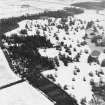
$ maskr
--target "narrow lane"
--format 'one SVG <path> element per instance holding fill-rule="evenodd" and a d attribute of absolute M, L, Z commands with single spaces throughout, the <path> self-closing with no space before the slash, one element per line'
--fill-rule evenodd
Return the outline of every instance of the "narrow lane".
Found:
<path fill-rule="evenodd" d="M 33 79 L 34 80 L 29 79 L 30 83 L 36 88 L 36 87 L 42 91 L 50 98 L 57 103 L 55 104 L 57 105 L 78 105 L 76 101 L 76 100 L 69 96 L 66 92 L 56 85 L 44 77 L 42 75 L 41 78 L 37 81 Z"/>

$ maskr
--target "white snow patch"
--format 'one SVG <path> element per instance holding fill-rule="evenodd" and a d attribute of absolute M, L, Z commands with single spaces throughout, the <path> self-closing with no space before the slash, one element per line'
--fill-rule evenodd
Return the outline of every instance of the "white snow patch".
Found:
<path fill-rule="evenodd" d="M 2 50 L 1 49 L 0 47 L 0 86 L 6 85 L 6 84 L 14 82 L 20 80 L 20 78 L 15 75 L 12 71 L 8 63 Z"/>
<path fill-rule="evenodd" d="M 2 90 L 0 90 L 0 104 L 3 105 L 53 105 L 55 104 L 48 99 L 47 98 L 47 97 L 38 90 L 29 85 L 28 83 L 24 82 L 22 83 L 20 83 L 10 87 L 6 88 Z"/>

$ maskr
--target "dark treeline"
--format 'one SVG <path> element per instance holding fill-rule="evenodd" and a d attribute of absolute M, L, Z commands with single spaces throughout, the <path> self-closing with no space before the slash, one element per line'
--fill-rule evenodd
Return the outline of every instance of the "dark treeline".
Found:
<path fill-rule="evenodd" d="M 77 9 L 72 7 L 73 8 L 69 7 L 71 8 L 64 8 L 64 10 L 52 11 L 44 11 L 43 13 L 33 14 L 30 15 L 30 14 L 25 15 L 17 17 L 13 17 L 1 19 L 0 22 L 0 34 L 2 34 L 11 30 L 16 29 L 14 28 L 18 27 L 18 23 L 17 25 L 18 22 L 26 19 L 31 19 L 29 20 L 34 19 L 38 19 L 42 17 L 48 17 L 63 18 L 69 16 L 73 16 L 75 14 L 79 14 L 85 12 L 81 9 Z"/>
<path fill-rule="evenodd" d="M 73 14 L 80 14 L 84 12 L 84 10 L 80 8 L 70 7 L 72 8 L 66 7 L 64 9 L 65 11 L 70 13 Z"/>
<path fill-rule="evenodd" d="M 3 36 L 2 39 L 3 41 L 4 39 L 4 43 L 8 43 L 8 46 L 3 45 L 2 49 L 6 49 L 7 50 L 9 54 L 9 58 L 11 59 L 12 64 L 14 68 L 13 71 L 17 74 L 18 74 L 23 77 L 27 78 L 31 73 L 35 73 L 39 72 L 43 70 L 53 69 L 55 68 L 54 59 L 50 59 L 47 57 L 43 57 L 39 54 L 38 49 L 39 48 L 52 48 L 53 46 L 48 39 L 47 41 L 46 38 L 41 36 L 36 35 L 34 36 L 21 36 L 13 35 L 10 37 Z"/>
<path fill-rule="evenodd" d="M 71 5 L 74 6 L 82 8 L 89 9 L 101 10 L 105 9 L 105 1 L 104 0 L 100 0 L 100 2 L 85 2 L 75 3 Z"/>
<path fill-rule="evenodd" d="M 6 40 L 6 41 L 9 45 L 13 44 L 17 45 L 15 44 L 20 44 L 24 46 L 24 45 L 28 45 L 26 46 L 33 49 L 36 48 L 48 48 L 53 47 L 53 46 L 50 41 L 51 40 L 47 40 L 46 37 L 42 36 L 35 35 L 33 36 L 20 36 L 13 34 L 14 35 L 10 35 L 12 36 L 10 37 L 3 36 L 2 39 Z"/>
<path fill-rule="evenodd" d="M 66 17 L 64 16 L 68 17 L 67 16 L 72 14 L 68 13 L 64 12 L 66 11 L 45 11 L 45 12 L 37 14 L 29 15 L 29 14 L 18 17 L 13 17 L 5 19 L 1 19 L 0 22 L 0 34 L 2 34 L 11 30 L 16 29 L 14 28 L 18 27 L 18 23 L 17 25 L 18 22 L 26 19 L 31 19 L 29 20 L 34 19 L 38 19 L 42 17 L 46 17 L 44 16 L 49 17 L 56 17 L 54 18 L 62 17 Z"/>

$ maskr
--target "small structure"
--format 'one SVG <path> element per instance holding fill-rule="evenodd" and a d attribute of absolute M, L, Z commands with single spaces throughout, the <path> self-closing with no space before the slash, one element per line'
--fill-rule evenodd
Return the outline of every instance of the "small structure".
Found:
<path fill-rule="evenodd" d="M 94 50 L 93 52 L 92 50 L 91 56 L 95 58 L 96 58 L 100 55 L 100 51 L 96 50 Z"/>
<path fill-rule="evenodd" d="M 88 63 L 96 62 L 99 63 L 98 58 L 100 54 L 100 51 L 96 50 L 92 51 L 93 52 L 89 55 L 88 59 Z"/>

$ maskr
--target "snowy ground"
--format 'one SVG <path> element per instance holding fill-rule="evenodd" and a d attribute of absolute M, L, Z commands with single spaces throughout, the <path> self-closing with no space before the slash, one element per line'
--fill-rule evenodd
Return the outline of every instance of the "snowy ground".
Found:
<path fill-rule="evenodd" d="M 52 102 L 48 99 L 39 91 L 34 88 L 27 83 L 25 82 L 21 83 L 20 83 L 10 87 L 6 88 L 2 90 L 0 90 L 0 105 L 54 105 L 53 102 Z"/>
<path fill-rule="evenodd" d="M 20 80 L 20 78 L 19 78 L 14 74 L 9 66 L 7 61 L 5 57 L 3 52 L 2 51 L 0 47 L 0 87 L 9 83 L 10 83 Z"/>
<path fill-rule="evenodd" d="M 32 14 L 42 12 L 47 9 L 49 10 L 53 10 L 62 9 L 64 7 L 69 6 L 69 4 L 67 3 L 65 3 L 57 1 L 53 1 L 49 0 L 51 1 L 45 0 L 10 0 L 12 1 L 8 0 L 4 1 L 5 0 L 0 0 L 0 18 L 7 17 L 15 16 L 19 16 L 25 14 Z"/>
<path fill-rule="evenodd" d="M 46 78 L 48 75 L 52 75 L 55 79 L 56 78 L 54 83 L 57 84 L 59 84 L 63 90 L 66 85 L 67 87 L 67 89 L 65 90 L 68 94 L 77 99 L 79 105 L 81 105 L 80 102 L 83 97 L 86 97 L 87 103 L 86 105 L 91 105 L 88 103 L 93 97 L 93 92 L 91 90 L 92 88 L 90 84 L 90 80 L 92 80 L 92 78 L 95 82 L 99 82 L 99 77 L 96 76 L 95 73 L 96 72 L 95 69 L 100 67 L 97 66 L 99 65 L 95 65 L 91 66 L 89 64 L 85 63 L 72 63 L 70 64 L 66 67 L 65 68 L 62 64 L 58 69 L 57 67 L 57 71 L 54 70 L 42 72 L 42 73 Z M 74 76 L 75 68 L 76 67 L 80 69 L 80 72 L 75 75 Z M 92 72 L 94 76 L 95 77 L 90 77 L 89 74 L 90 73 Z"/>
<path fill-rule="evenodd" d="M 67 91 L 69 94 L 74 93 L 71 95 L 74 95 L 80 104 L 80 100 L 84 97 L 86 96 L 86 97 L 89 101 L 92 97 L 92 94 L 91 87 L 89 83 L 90 81 L 89 72 L 93 71 L 94 77 L 93 79 L 97 82 L 99 81 L 99 79 L 96 75 L 95 72 L 97 71 L 94 69 L 99 68 L 100 71 L 100 67 L 96 64 L 93 63 L 93 65 L 89 66 L 90 65 L 85 63 L 85 59 L 87 60 L 86 58 L 82 58 L 87 56 L 85 55 L 84 54 L 81 58 L 81 62 L 83 63 L 76 64 L 78 63 L 73 64 L 69 64 L 69 66 L 68 67 L 60 66 L 55 74 L 57 75 L 57 79 L 56 80 L 58 85 L 58 83 L 60 84 L 62 88 L 66 85 L 68 85 L 68 89 Z M 49 2 L 45 0 L 38 1 L 27 1 L 19 3 L 19 1 L 17 1 L 17 3 L 12 1 L 8 6 L 10 6 L 7 12 L 7 8 L 4 8 L 4 6 L 6 3 L 1 1 L 0 2 L 5 3 L 1 6 L 5 9 L 4 10 L 3 13 L 1 12 L 0 18 L 3 17 L 15 16 L 26 13 L 33 13 L 33 10 L 36 13 L 50 8 L 51 10 L 54 9 L 60 9 L 64 7 L 70 5 L 67 2 L 63 3 L 59 3 L 59 1 L 54 2 L 51 0 Z M 32 90 L 28 88 L 28 89 L 24 90 L 24 85 L 22 88 L 20 85 L 18 89 L 15 85 L 15 88 L 13 90 L 17 89 L 17 91 L 13 91 L 13 93 L 11 93 L 11 91 L 13 89 L 7 90 L 7 92 L 5 93 L 6 92 L 2 92 L 0 93 L 4 95 L 1 95 L 0 96 L 0 100 L 2 100 L 2 101 L 6 99 L 5 97 L 7 97 L 7 101 L 9 104 L 1 102 L 4 103 L 1 105 L 14 105 L 14 102 L 11 102 L 11 99 L 8 97 L 13 97 L 16 102 L 17 102 L 16 105 L 23 105 L 25 101 L 23 100 L 27 99 L 28 94 L 32 92 L 27 93 L 27 90 L 29 91 L 33 91 Z M 103 20 L 105 17 L 95 13 L 97 12 L 95 11 L 91 10 L 86 10 L 84 14 L 78 15 L 76 15 L 76 17 L 82 19 L 90 21 L 91 20 L 97 20 L 95 19 L 99 18 Z M 75 66 L 80 67 L 81 72 L 76 76 L 74 76 L 73 71 Z M 31 104 L 25 103 L 25 105 L 33 105 L 34 101 L 33 100 L 33 96 L 29 95 L 30 96 Z M 26 97 L 25 99 L 23 98 L 24 94 L 17 94 L 20 92 L 16 92 L 21 90 L 23 89 L 26 95 L 24 96 Z M 73 79 L 75 79 L 75 82 L 72 82 Z M 80 94 L 84 92 L 82 91 L 86 91 L 85 92 L 84 94 Z M 85 76 L 86 81 L 82 80 L 84 79 Z M 84 69 L 88 69 L 85 71 L 84 73 Z M 54 74 L 50 72 L 49 74 Z M 16 100 L 14 96 L 15 94 L 16 98 Z M 48 74 L 48 72 L 45 74 L 44 75 Z M 4 81 L 8 82 L 5 80 L 1 80 Z M 14 9 L 12 9 L 13 7 L 14 5 Z M 9 95 L 5 95 L 7 93 Z M 13 4 L 16 3 L 16 5 Z M 19 98 L 19 99 L 17 98 L 18 96 Z M 9 80 L 11 79 L 6 79 Z M 42 104 L 37 104 L 40 105 Z M 28 9 L 27 7 L 28 5 Z M 39 7 L 40 5 L 40 9 Z M 7 13 L 8 11 L 8 15 Z M 11 13 L 12 11 L 12 15 Z M 3 65 L 2 63 L 1 65 Z M 4 76 L 3 74 L 2 76 Z M 6 82 L 2 82 L 4 83 Z M 9 91 L 10 93 L 8 93 Z M 9 98 L 9 102 L 8 100 Z M 40 100 L 39 102 L 41 102 Z M 45 105 L 47 105 L 46 103 Z M 58 8 L 55 8 L 56 7 Z M 19 102 L 21 103 L 18 103 Z M 1 5 L 1 3 L 0 4 Z"/>
<path fill-rule="evenodd" d="M 71 3 L 79 2 L 94 1 L 98 1 L 96 0 L 80 0 L 82 1 L 78 0 L 0 0 L 0 18 L 15 16 L 20 16 L 24 14 L 32 14 L 42 12 L 47 9 L 48 10 L 54 10 L 63 9 L 65 7 L 69 7 Z"/>
<path fill-rule="evenodd" d="M 105 15 L 101 15 L 96 12 L 96 10 L 85 10 L 83 14 L 76 15 L 75 17 L 80 19 L 88 21 L 93 20 L 93 21 L 97 19 L 104 20 L 105 19 Z"/>
<path fill-rule="evenodd" d="M 42 105 L 43 102 L 43 105 L 54 105 L 53 102 L 52 102 L 38 90 L 37 90 L 31 86 L 26 82 L 21 82 L 23 83 L 19 83 L 5 88 L 0 90 L 0 105 Z M 17 81 L 21 79 L 19 78 L 14 74 L 9 66 L 7 61 L 5 57 L 3 52 L 2 51 L 0 47 L 0 87 L 1 87 L 10 83 L 16 82 Z"/>

